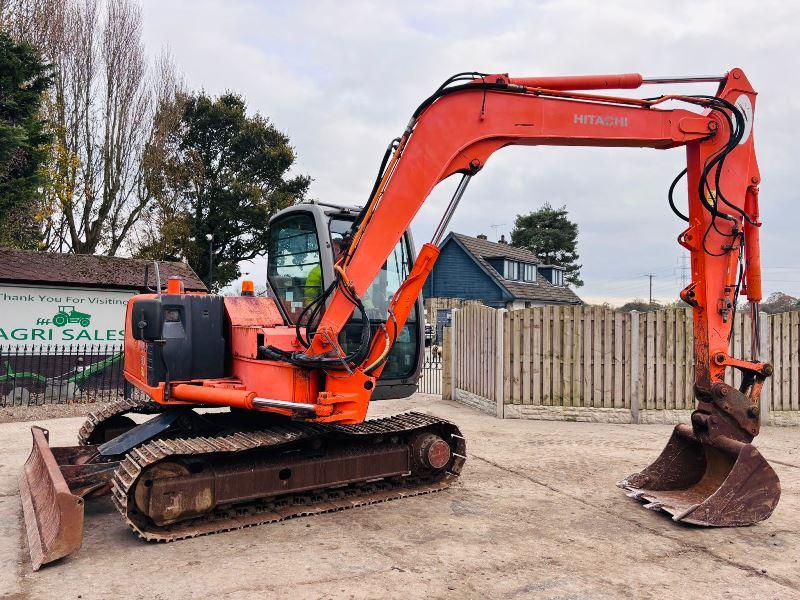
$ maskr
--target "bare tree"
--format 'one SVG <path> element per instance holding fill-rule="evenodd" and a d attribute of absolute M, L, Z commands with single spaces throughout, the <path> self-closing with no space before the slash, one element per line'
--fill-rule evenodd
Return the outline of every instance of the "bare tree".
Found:
<path fill-rule="evenodd" d="M 94 253 L 101 250 L 110 255 L 116 254 L 141 211 L 142 204 L 136 194 L 136 176 L 151 117 L 151 95 L 141 34 L 141 10 L 126 0 L 112 0 L 107 3 L 104 18 L 99 17 L 97 0 L 85 0 L 75 9 L 73 30 L 77 35 L 71 46 L 76 50 L 72 66 L 73 78 L 70 102 L 74 102 L 71 139 L 77 141 L 77 146 L 71 153 L 79 157 L 75 190 L 70 198 L 65 198 L 62 214 L 69 234 L 68 247 L 76 253 Z"/>
<path fill-rule="evenodd" d="M 171 231 L 174 236 L 188 236 L 186 225 L 180 216 L 183 205 L 181 195 L 168 184 L 167 179 L 176 176 L 175 170 L 182 168 L 172 160 L 177 151 L 177 146 L 180 142 L 180 128 L 188 96 L 183 76 L 178 73 L 171 55 L 165 49 L 156 61 L 156 73 L 154 89 L 155 105 L 151 128 L 142 155 L 137 184 L 139 203 L 143 208 L 140 213 L 139 227 L 132 230 L 133 239 L 130 244 L 135 254 L 142 248 L 150 248 L 165 257 L 169 256 L 164 238 L 164 231 Z"/>
<path fill-rule="evenodd" d="M 52 250 L 114 255 L 129 246 L 127 241 L 151 198 L 143 191 L 141 169 L 144 150 L 152 129 L 155 101 L 154 87 L 142 39 L 142 13 L 139 4 L 131 0 L 1 0 L 6 2 L 3 19 L 15 36 L 27 39 L 40 47 L 55 69 L 55 82 L 47 106 L 47 115 L 52 125 L 55 139 L 49 172 L 50 178 L 43 209 L 45 239 Z"/>

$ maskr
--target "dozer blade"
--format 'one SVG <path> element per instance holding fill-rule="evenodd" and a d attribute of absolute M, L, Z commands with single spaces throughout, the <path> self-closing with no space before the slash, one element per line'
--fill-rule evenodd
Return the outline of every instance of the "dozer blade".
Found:
<path fill-rule="evenodd" d="M 768 518 L 780 499 L 780 484 L 777 474 L 754 446 L 725 437 L 717 437 L 713 444 L 700 442 L 689 425 L 678 425 L 660 456 L 650 466 L 620 482 L 618 486 L 629 491 L 629 496 L 645 502 L 645 508 L 669 512 L 674 521 L 703 526 L 729 527 L 751 525 Z"/>
<path fill-rule="evenodd" d="M 48 563 L 77 551 L 81 547 L 83 534 L 84 500 L 71 492 L 49 445 L 47 431 L 34 425 L 31 429 L 33 440 L 33 448 L 19 477 L 19 484 L 32 565 L 33 570 L 38 570 L 42 564 Z"/>

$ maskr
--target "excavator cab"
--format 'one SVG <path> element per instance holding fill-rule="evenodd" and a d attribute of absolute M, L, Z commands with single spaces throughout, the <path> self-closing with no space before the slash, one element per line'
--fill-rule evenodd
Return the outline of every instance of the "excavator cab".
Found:
<path fill-rule="evenodd" d="M 335 263 L 347 243 L 346 237 L 361 208 L 339 206 L 315 202 L 294 205 L 276 214 L 270 221 L 270 238 L 268 254 L 268 293 L 280 310 L 287 325 L 295 325 L 301 319 L 305 325 L 304 309 L 333 281 Z M 421 296 L 388 355 L 387 363 L 377 383 L 372 399 L 376 400 L 408 397 L 416 392 L 424 356 L 422 349 L 424 334 L 423 304 Z M 410 231 L 406 231 L 364 295 L 363 300 L 373 333 L 387 320 L 387 313 L 392 296 L 409 274 L 415 259 L 415 248 Z M 358 344 L 361 333 L 361 321 L 355 313 L 342 331 L 338 341 L 344 351 L 348 352 Z"/>

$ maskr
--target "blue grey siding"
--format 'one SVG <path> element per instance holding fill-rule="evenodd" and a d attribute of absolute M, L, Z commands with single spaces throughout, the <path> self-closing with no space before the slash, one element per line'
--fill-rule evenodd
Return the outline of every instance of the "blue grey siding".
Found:
<path fill-rule="evenodd" d="M 503 291 L 476 263 L 458 244 L 450 241 L 442 249 L 438 260 L 423 288 L 423 297 L 436 297 L 457 298 L 481 300 L 487 304 L 504 305 Z"/>

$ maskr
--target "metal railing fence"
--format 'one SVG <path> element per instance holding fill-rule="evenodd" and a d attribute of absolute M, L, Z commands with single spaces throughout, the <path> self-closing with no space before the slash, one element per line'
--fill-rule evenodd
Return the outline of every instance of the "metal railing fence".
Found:
<path fill-rule="evenodd" d="M 125 397 L 128 386 L 123 375 L 123 349 L 121 345 L 105 344 L 90 345 L 53 345 L 39 346 L 17 345 L 0 345 L 0 406 L 11 406 L 110 401 Z"/>
<path fill-rule="evenodd" d="M 418 392 L 422 393 L 442 395 L 442 372 L 443 368 L 442 351 L 441 346 L 434 345 L 425 349 L 425 353 L 422 372 L 418 384 Z"/>

